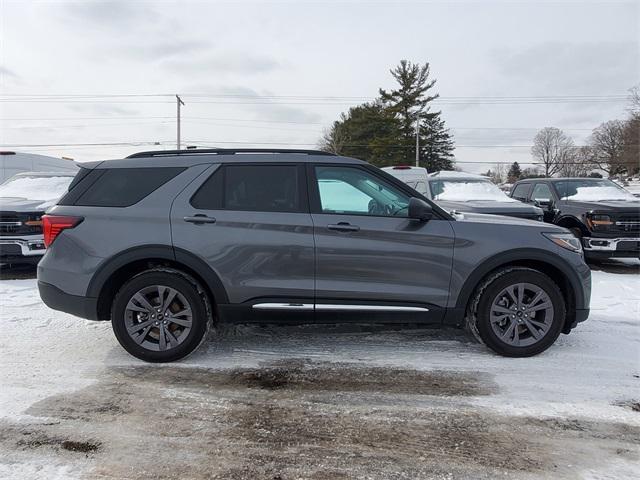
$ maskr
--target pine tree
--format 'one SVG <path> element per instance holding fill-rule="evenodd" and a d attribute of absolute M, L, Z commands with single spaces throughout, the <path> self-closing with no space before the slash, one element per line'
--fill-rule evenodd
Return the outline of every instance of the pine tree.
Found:
<path fill-rule="evenodd" d="M 429 80 L 430 66 L 428 62 L 423 65 L 412 63 L 406 60 L 402 60 L 399 65 L 390 72 L 398 84 L 398 88 L 389 91 L 379 89 L 380 98 L 384 105 L 400 119 L 402 137 L 399 142 L 405 150 L 405 161 L 409 162 L 415 154 L 415 148 L 411 147 L 415 145 L 416 125 L 418 118 L 420 119 L 420 149 L 419 158 L 421 165 L 426 166 L 429 171 L 448 170 L 453 169 L 453 156 L 454 144 L 450 133 L 441 117 L 441 111 L 431 112 L 429 103 L 440 96 L 436 93 L 430 95 L 429 91 L 435 86 L 436 80 Z"/>
<path fill-rule="evenodd" d="M 521 169 L 518 163 L 519 162 L 514 162 L 511 166 L 508 172 L 507 177 L 507 182 L 510 183 L 515 183 L 521 177 L 522 173 Z"/>
<path fill-rule="evenodd" d="M 333 153 L 361 158 L 377 165 L 413 164 L 415 160 L 415 152 L 416 120 L 420 117 L 420 140 L 419 163 L 430 171 L 454 170 L 453 151 L 454 147 L 453 139 L 441 116 L 441 112 L 431 112 L 429 102 L 439 97 L 427 93 L 434 85 L 436 80 L 429 80 L 429 63 L 422 66 L 403 60 L 391 73 L 400 86 L 396 89 L 388 92 L 380 88 L 380 99 L 351 108 L 325 132 L 319 143 L 320 148 Z"/>
<path fill-rule="evenodd" d="M 383 106 L 381 102 L 377 101 L 350 108 L 347 114 L 342 113 L 340 119 L 334 122 L 330 130 L 326 132 L 320 142 L 320 149 L 342 155 L 358 158 L 380 166 L 397 164 L 404 162 L 405 149 L 398 143 L 402 137 L 400 121 L 395 115 Z"/>
<path fill-rule="evenodd" d="M 454 148 L 453 140 L 442 119 L 437 115 L 421 121 L 420 132 L 420 155 L 419 157 L 421 166 L 426 167 L 429 172 L 434 172 L 442 170 L 453 170 L 454 166 L 453 152 Z"/>

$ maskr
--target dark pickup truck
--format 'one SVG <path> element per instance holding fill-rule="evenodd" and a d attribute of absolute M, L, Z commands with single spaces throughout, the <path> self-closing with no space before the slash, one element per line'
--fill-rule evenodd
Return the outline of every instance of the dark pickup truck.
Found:
<path fill-rule="evenodd" d="M 523 180 L 515 183 L 510 193 L 512 198 L 539 206 L 544 209 L 544 221 L 570 229 L 582 241 L 586 257 L 591 259 L 617 257 L 631 257 L 640 258 L 640 200 L 627 191 L 610 180 L 585 178 L 544 178 Z"/>

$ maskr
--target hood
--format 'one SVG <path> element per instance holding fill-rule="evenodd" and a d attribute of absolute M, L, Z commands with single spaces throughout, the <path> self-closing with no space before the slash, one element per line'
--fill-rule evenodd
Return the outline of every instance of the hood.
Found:
<path fill-rule="evenodd" d="M 454 217 L 456 221 L 477 223 L 484 223 L 519 226 L 536 227 L 542 231 L 550 231 L 567 232 L 564 228 L 551 224 L 529 219 L 489 214 L 471 213 L 465 212 L 455 214 Z"/>
<path fill-rule="evenodd" d="M 578 206 L 586 210 L 619 212 L 630 213 L 637 213 L 640 209 L 640 198 L 636 201 L 626 201 L 622 200 L 618 201 L 578 201 L 562 200 L 558 203 L 569 206 Z"/>
<path fill-rule="evenodd" d="M 0 211 L 29 212 L 36 212 L 43 211 L 51 205 L 51 202 L 40 200 L 32 200 L 16 197 L 0 197 Z"/>
<path fill-rule="evenodd" d="M 440 206 L 447 211 L 455 210 L 461 212 L 474 212 L 487 214 L 508 215 L 510 214 L 538 216 L 543 214 L 543 210 L 536 206 L 519 202 L 482 201 L 482 200 L 463 202 L 441 200 L 435 202 Z"/>

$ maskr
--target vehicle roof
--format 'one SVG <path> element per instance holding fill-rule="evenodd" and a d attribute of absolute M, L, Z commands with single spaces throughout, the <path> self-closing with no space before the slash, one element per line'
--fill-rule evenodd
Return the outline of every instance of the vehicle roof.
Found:
<path fill-rule="evenodd" d="M 430 174 L 429 177 L 431 179 L 474 179 L 490 180 L 488 177 L 480 175 L 465 172 L 453 171 L 440 171 Z"/>
<path fill-rule="evenodd" d="M 552 178 L 545 177 L 541 178 L 530 178 L 519 180 L 513 185 L 520 183 L 542 182 L 546 182 L 567 181 L 572 180 L 587 181 L 591 181 L 608 180 L 603 178 L 583 177 L 554 177 Z"/>
<path fill-rule="evenodd" d="M 319 151 L 291 150 L 280 149 L 276 150 L 246 149 L 237 150 L 218 149 L 214 150 L 195 150 L 142 152 L 123 159 L 118 159 L 84 163 L 80 166 L 87 168 L 134 168 L 157 167 L 188 167 L 201 164 L 212 163 L 254 163 L 287 162 L 361 164 L 367 164 L 367 162 L 349 157 L 334 155 Z"/>

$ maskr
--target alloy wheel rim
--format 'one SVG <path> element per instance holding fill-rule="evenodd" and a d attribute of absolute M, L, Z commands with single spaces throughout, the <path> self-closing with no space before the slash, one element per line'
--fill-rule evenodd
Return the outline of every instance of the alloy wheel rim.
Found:
<path fill-rule="evenodd" d="M 193 325 L 193 315 L 191 307 L 183 294 L 171 287 L 160 285 L 152 285 L 141 289 L 131 297 L 125 308 L 125 327 L 128 334 L 133 341 L 147 350 L 158 351 L 166 351 L 174 348 L 183 343 L 187 337 Z"/>
<path fill-rule="evenodd" d="M 490 311 L 490 323 L 493 331 L 501 341 L 511 346 L 520 347 L 530 346 L 542 340 L 550 330 L 554 317 L 554 309 L 551 299 L 546 291 L 539 286 L 529 283 L 517 283 L 504 288 L 493 300 Z"/>

